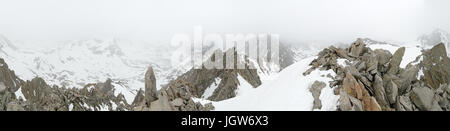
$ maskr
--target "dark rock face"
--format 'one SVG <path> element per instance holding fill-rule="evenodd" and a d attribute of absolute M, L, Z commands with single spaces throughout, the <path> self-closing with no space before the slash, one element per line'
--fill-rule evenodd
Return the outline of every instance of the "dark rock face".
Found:
<path fill-rule="evenodd" d="M 15 100 L 13 104 L 15 108 L 6 108 L 9 109 L 15 109 L 36 111 L 70 111 L 68 110 L 77 111 L 88 111 L 111 110 L 130 110 L 130 106 L 126 102 L 124 96 L 120 94 L 114 97 L 113 90 L 104 90 L 108 87 L 108 83 L 103 83 L 91 84 L 81 89 L 70 89 L 55 87 L 57 86 L 52 87 L 48 86 L 43 79 L 39 78 L 35 78 L 30 81 L 25 82 L 21 90 L 26 100 L 26 101 L 19 100 Z M 93 88 L 89 87 L 93 86 Z"/>
<path fill-rule="evenodd" d="M 421 110 L 426 111 L 442 111 L 442 110 L 437 101 L 437 100 L 434 99 L 435 95 L 433 90 L 427 87 L 417 87 L 412 89 L 411 98 L 412 102 Z"/>
<path fill-rule="evenodd" d="M 10 70 L 4 60 L 0 58 L 0 111 L 11 110 L 17 108 L 11 108 L 12 106 L 16 107 L 16 105 L 18 105 L 19 100 L 16 99 L 16 95 L 13 93 L 20 89 L 20 85 L 22 85 L 23 81 L 17 78 L 14 72 L 15 71 Z"/>
<path fill-rule="evenodd" d="M 389 104 L 395 104 L 397 101 L 398 92 L 398 88 L 396 84 L 391 80 L 391 82 L 390 80 L 385 88 L 386 88 L 386 93 L 387 99 L 389 102 Z"/>
<path fill-rule="evenodd" d="M 294 57 L 295 53 L 292 51 L 290 46 L 289 45 L 281 44 L 280 43 L 279 49 L 279 53 L 280 57 L 279 62 L 280 66 L 280 70 L 282 70 L 290 65 L 294 64 L 295 61 Z"/>
<path fill-rule="evenodd" d="M 237 80 L 238 74 L 238 73 L 230 71 L 225 71 L 225 73 L 221 75 L 221 81 L 216 89 L 213 93 L 208 99 L 212 100 L 213 101 L 219 101 L 235 97 L 236 95 L 235 90 L 237 90 L 239 83 L 240 85 L 238 78 Z"/>
<path fill-rule="evenodd" d="M 423 69 L 424 76 L 424 80 L 428 86 L 429 86 L 435 89 L 439 88 L 440 85 L 445 83 L 449 83 L 450 81 L 450 60 L 447 56 L 446 54 L 447 54 L 445 47 L 443 43 L 441 43 L 431 48 L 433 49 L 424 52 L 423 55 L 423 60 L 420 64 Z"/>
<path fill-rule="evenodd" d="M 412 62 L 404 69 L 399 66 L 405 53 L 405 47 L 399 48 L 392 56 L 387 50 L 377 49 L 373 51 L 365 46 L 366 45 L 361 39 L 357 39 L 348 49 L 337 48 L 332 46 L 323 50 L 318 54 L 318 58 L 314 60 L 310 63 L 311 68 L 302 74 L 307 75 L 315 69 L 325 70 L 332 69 L 337 75 L 330 83 L 330 87 L 336 87 L 335 94 L 340 96 L 338 110 L 345 111 L 378 111 L 382 110 L 387 111 L 395 110 L 400 111 L 417 111 L 421 110 L 434 111 L 448 110 L 450 98 L 447 92 L 450 79 L 450 63 L 444 44 L 439 44 L 429 50 L 423 51 L 423 55 L 419 56 L 416 61 Z M 347 59 L 347 65 L 344 67 L 337 64 L 336 59 Z M 420 70 L 424 71 L 424 77 L 420 80 L 417 78 Z M 422 56 L 424 61 L 419 61 Z"/>
<path fill-rule="evenodd" d="M 132 103 L 132 107 L 136 107 L 142 105 L 146 105 L 145 96 L 144 97 L 144 92 L 141 88 L 137 93 Z"/>
<path fill-rule="evenodd" d="M 150 67 L 147 70 L 146 74 L 145 72 L 145 100 L 148 105 L 157 99 L 156 79 L 156 78 L 154 74 L 153 69 L 154 68 Z"/>
<path fill-rule="evenodd" d="M 450 87 L 447 83 L 447 85 L 443 85 L 439 88 L 436 90 L 436 94 L 435 97 L 437 97 L 437 99 L 435 99 L 439 102 L 438 103 L 443 110 L 449 111 L 450 109 Z"/>
<path fill-rule="evenodd" d="M 392 57 L 392 55 L 389 51 L 380 49 L 375 49 L 377 50 L 374 50 L 375 55 L 377 56 L 378 63 L 379 65 L 377 66 L 386 66 L 387 63 L 388 65 Z"/>
<path fill-rule="evenodd" d="M 20 85 L 24 82 L 18 78 L 15 74 L 14 71 L 10 70 L 8 66 L 3 59 L 0 58 L 0 92 L 4 91 L 8 91 L 12 93 L 17 91 L 20 87 Z"/>
<path fill-rule="evenodd" d="M 323 50 L 318 54 L 318 58 L 314 60 L 310 63 L 311 68 L 307 70 L 307 71 L 303 73 L 304 76 L 308 75 L 313 71 L 316 69 L 320 68 L 320 70 L 323 70 L 334 69 L 332 70 L 338 73 L 343 73 L 343 68 L 340 67 L 337 63 L 337 59 L 339 56 L 337 52 L 343 50 L 338 50 L 336 47 L 332 46 L 330 46 L 330 47 Z M 346 55 L 345 55 L 345 56 L 349 57 Z M 348 52 L 347 53 L 348 55 Z"/>
<path fill-rule="evenodd" d="M 351 46 L 349 49 L 349 55 L 353 57 L 358 57 L 363 54 L 365 49 L 366 49 L 365 46 L 365 45 L 362 40 L 358 38 Z"/>
<path fill-rule="evenodd" d="M 195 97 L 193 94 L 195 88 L 189 83 L 185 81 L 179 80 L 171 82 L 167 87 L 163 87 L 158 92 L 156 89 L 156 79 L 152 67 L 149 67 L 147 72 L 145 76 L 146 84 L 145 91 L 139 90 L 132 104 L 132 108 L 136 111 L 207 111 L 212 110 L 215 108 L 210 104 L 203 105 L 199 103 L 195 103 L 191 97 Z"/>
<path fill-rule="evenodd" d="M 403 56 L 405 52 L 405 47 L 402 47 L 398 49 L 394 54 L 390 62 L 389 67 L 388 73 L 391 74 L 396 74 L 399 70 L 400 67 L 399 66 L 402 60 Z"/>
<path fill-rule="evenodd" d="M 388 99 L 386 96 L 386 91 L 384 87 L 383 88 L 383 83 L 382 79 L 379 75 L 375 75 L 375 79 L 373 84 L 374 92 L 375 90 L 374 95 L 377 101 L 384 110 L 388 110 L 386 109 L 389 108 L 389 104 Z"/>
<path fill-rule="evenodd" d="M 50 86 L 41 78 L 37 77 L 29 81 L 24 81 L 18 78 L 8 67 L 4 60 L 0 59 L 0 102 L 0 110 L 17 111 L 70 111 L 68 110 L 77 111 L 82 111 L 113 110 L 130 110 L 131 108 L 125 100 L 124 96 L 121 94 L 114 96 L 114 86 L 110 83 L 113 82 L 109 79 L 104 83 L 89 84 L 80 89 L 70 88 L 62 88 L 55 86 Z M 20 97 L 18 99 L 15 94 L 18 90 L 23 94 L 24 98 Z"/>
<path fill-rule="evenodd" d="M 257 70 L 255 66 L 248 62 L 248 59 L 241 60 L 241 58 L 245 58 L 245 56 L 239 56 L 234 48 L 227 51 L 234 51 L 234 57 L 235 62 L 234 69 L 208 69 L 204 68 L 200 69 L 192 69 L 178 78 L 177 81 L 184 81 L 191 84 L 192 86 L 190 90 L 192 91 L 192 95 L 196 97 L 201 97 L 204 93 L 207 88 L 214 84 L 217 78 L 221 80 L 218 84 L 218 87 L 214 91 L 212 95 L 207 99 L 214 101 L 219 101 L 235 97 L 236 96 L 235 91 L 241 83 L 239 83 L 238 76 L 240 76 L 247 82 L 255 88 L 261 85 L 261 81 L 258 75 Z M 245 69 L 237 69 L 237 63 L 245 65 Z M 224 61 L 224 67 L 226 67 L 225 64 L 226 54 L 228 53 L 223 53 L 223 59 L 218 61 Z M 215 55 L 212 55 L 210 58 L 211 61 L 215 61 Z"/>

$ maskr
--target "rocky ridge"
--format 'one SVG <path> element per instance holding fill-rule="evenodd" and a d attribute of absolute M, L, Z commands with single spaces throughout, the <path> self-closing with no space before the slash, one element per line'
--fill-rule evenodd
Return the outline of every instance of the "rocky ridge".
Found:
<path fill-rule="evenodd" d="M 373 50 L 367 47 L 362 38 L 357 40 L 348 48 L 338 48 L 331 46 L 323 50 L 318 54 L 318 58 L 314 60 L 310 63 L 311 68 L 302 74 L 306 76 L 311 72 L 317 69 L 322 70 L 327 70 L 331 69 L 336 73 L 335 77 L 329 76 L 334 80 L 330 82 L 330 87 L 334 87 L 335 95 L 340 95 L 338 109 L 342 111 L 436 111 L 449 110 L 449 97 L 448 97 L 450 86 L 448 86 L 449 79 L 450 65 L 444 44 L 440 43 L 431 49 L 422 51 L 422 55 L 418 56 L 416 60 L 408 64 L 405 68 L 401 68 L 400 64 L 405 53 L 405 47 L 400 48 L 393 54 L 386 50 L 378 49 Z M 317 90 L 317 84 L 313 84 L 312 90 Z M 321 107 L 317 103 L 315 99 L 314 107 Z M 338 61 L 345 61 L 343 65 L 338 63 Z M 423 72 L 424 76 L 418 74 Z"/>
<path fill-rule="evenodd" d="M 132 104 L 133 110 L 138 111 L 207 111 L 215 109 L 211 104 L 205 104 L 205 106 L 197 102 L 197 103 L 193 101 L 192 97 L 194 97 L 193 92 L 190 90 L 195 88 L 190 83 L 180 80 L 171 82 L 167 87 L 161 88 L 158 92 L 156 89 L 156 79 L 152 68 L 150 67 L 147 72 L 145 76 L 145 91 L 139 90 Z"/>
<path fill-rule="evenodd" d="M 60 88 L 56 86 L 50 86 L 41 78 L 37 77 L 28 81 L 24 81 L 20 79 L 15 75 L 14 71 L 10 70 L 4 60 L 0 58 L 0 70 L 1 74 L 0 81 L 0 95 L 1 99 L 0 104 L 0 110 L 9 111 L 25 111 L 29 110 L 34 111 L 88 111 L 111 110 L 115 110 L 119 111 L 130 110 L 130 106 L 125 100 L 123 94 L 114 94 L 114 86 L 110 83 L 113 82 L 109 79 L 102 83 L 89 84 L 80 89 L 74 88 Z"/>
<path fill-rule="evenodd" d="M 15 75 L 14 71 L 10 70 L 4 60 L 0 58 L 0 111 L 107 111 L 125 111 L 134 110 L 138 111 L 149 110 L 174 110 L 172 111 L 181 110 L 191 111 L 200 110 L 210 110 L 214 109 L 210 104 L 205 106 L 193 102 L 190 94 L 185 91 L 189 91 L 189 84 L 178 82 L 173 83 L 168 87 L 156 92 L 156 82 L 154 73 L 151 67 L 148 70 L 145 76 L 146 83 L 145 88 L 145 92 L 141 90 L 137 94 L 133 103 L 128 104 L 122 93 L 116 94 L 115 89 L 111 79 L 106 80 L 104 83 L 96 83 L 88 84 L 82 88 L 71 88 L 59 87 L 55 85 L 51 86 L 46 83 L 42 78 L 37 77 L 29 81 L 23 81 Z"/>
<path fill-rule="evenodd" d="M 245 56 L 238 54 L 233 47 L 225 52 L 217 52 L 223 54 L 221 59 L 216 61 L 223 61 L 223 67 L 226 67 L 227 52 L 234 52 L 234 62 L 233 69 L 206 69 L 203 65 L 203 69 L 192 69 L 182 75 L 174 81 L 183 81 L 191 84 L 192 86 L 190 89 L 193 95 L 199 98 L 203 96 L 204 97 L 209 100 L 215 101 L 219 101 L 231 98 L 236 96 L 236 90 L 240 83 L 237 76 L 241 76 L 247 82 L 255 88 L 262 84 L 257 71 L 257 67 L 248 60 Z M 212 88 L 211 85 L 216 85 L 215 89 L 210 89 L 214 92 L 205 97 L 205 91 L 208 88 Z M 208 61 L 215 62 L 215 54 L 213 54 Z M 246 67 L 243 69 L 237 69 L 237 64 L 241 64 Z"/>
<path fill-rule="evenodd" d="M 144 77 L 145 83 L 145 88 L 138 91 L 132 103 L 127 103 L 122 93 L 116 93 L 113 80 L 109 79 L 102 83 L 87 84 L 82 88 L 68 88 L 48 85 L 43 78 L 37 77 L 29 81 L 23 81 L 15 75 L 14 71 L 10 70 L 4 60 L 1 58 L 1 67 L 0 88 L 2 100 L 1 103 L 2 110 L 25 110 L 52 111 L 98 111 L 102 110 L 119 111 L 133 110 L 140 111 L 155 111 L 159 110 L 174 111 L 183 111 L 214 110 L 213 104 L 207 104 L 203 105 L 198 102 L 194 102 L 192 98 L 200 98 L 208 87 L 213 84 L 214 80 L 220 78 L 221 80 L 217 87 L 208 99 L 218 101 L 228 99 L 234 97 L 239 84 L 238 76 L 242 77 L 245 81 L 257 88 L 261 83 L 256 67 L 249 70 L 250 63 L 248 59 L 240 60 L 245 56 L 237 54 L 234 48 L 227 51 L 234 51 L 235 55 L 235 62 L 243 62 L 246 67 L 245 69 L 192 69 L 175 80 L 158 90 L 156 86 L 157 79 L 153 68 L 149 67 Z M 214 61 L 214 55 L 212 55 L 210 60 Z M 227 57 L 223 51 L 224 56 L 223 59 Z"/>

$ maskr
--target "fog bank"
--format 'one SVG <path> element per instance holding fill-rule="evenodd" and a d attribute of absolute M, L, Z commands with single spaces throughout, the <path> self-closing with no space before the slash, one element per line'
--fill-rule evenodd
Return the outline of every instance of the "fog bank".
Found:
<path fill-rule="evenodd" d="M 151 0 L 9 0 L 2 0 L 0 7 L 0 33 L 13 40 L 63 40 L 84 39 L 108 37 L 118 37 L 128 39 L 142 39 L 169 43 L 172 36 L 177 33 L 184 33 L 192 35 L 194 26 L 198 25 L 203 27 L 203 33 L 218 33 L 222 34 L 231 33 L 275 33 L 280 35 L 280 39 L 294 43 L 312 42 L 323 43 L 346 42 L 352 41 L 358 37 L 368 37 L 379 40 L 409 41 L 414 40 L 420 35 L 438 28 L 450 31 L 450 2 L 446 0 L 281 0 Z"/>

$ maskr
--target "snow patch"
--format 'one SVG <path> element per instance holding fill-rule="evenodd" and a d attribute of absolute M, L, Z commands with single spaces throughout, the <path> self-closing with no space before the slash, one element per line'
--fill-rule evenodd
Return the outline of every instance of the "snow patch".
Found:
<path fill-rule="evenodd" d="M 15 94 L 18 100 L 20 97 L 24 100 L 26 100 L 26 99 L 21 91 L 23 89 L 19 89 L 19 90 L 15 92 Z"/>
<path fill-rule="evenodd" d="M 322 108 L 318 111 L 333 111 L 337 110 L 337 108 L 339 97 L 338 95 L 334 95 L 334 87 L 332 88 L 329 87 L 329 83 L 327 82 L 326 81 L 327 85 L 326 87 L 322 89 L 321 94 L 319 98 L 320 99 L 322 103 Z"/>
<path fill-rule="evenodd" d="M 421 68 L 418 73 L 417 78 L 418 79 L 420 80 L 420 77 L 424 76 L 423 70 Z"/>
<path fill-rule="evenodd" d="M 408 64 L 416 60 L 417 57 L 422 54 L 421 49 L 422 48 L 414 47 L 406 47 L 405 49 L 405 53 L 402 59 L 400 66 L 401 68 L 405 68 Z"/>
<path fill-rule="evenodd" d="M 391 54 L 394 54 L 397 49 L 400 48 L 400 47 L 388 44 L 371 44 L 366 47 L 368 47 L 373 50 L 378 49 L 388 50 Z"/>
<path fill-rule="evenodd" d="M 346 59 L 340 58 L 338 58 L 337 61 L 338 64 L 344 67 L 348 66 L 347 65 L 345 61 L 346 61 Z"/>
<path fill-rule="evenodd" d="M 74 106 L 72 105 L 74 104 L 70 104 L 69 107 L 69 111 L 72 111 Z"/>
<path fill-rule="evenodd" d="M 116 106 L 115 102 L 110 102 L 112 103 L 111 108 L 112 106 L 112 110 L 116 110 L 117 108 L 117 104 Z"/>
<path fill-rule="evenodd" d="M 214 83 L 213 83 L 207 88 L 203 94 L 202 98 L 205 98 L 206 99 L 213 95 L 214 91 L 216 90 L 219 85 L 221 81 L 221 80 L 220 78 L 216 78 Z"/>

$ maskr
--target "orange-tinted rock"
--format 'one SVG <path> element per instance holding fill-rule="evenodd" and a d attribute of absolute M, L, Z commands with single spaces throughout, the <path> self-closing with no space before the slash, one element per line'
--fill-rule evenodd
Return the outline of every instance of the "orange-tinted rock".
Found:
<path fill-rule="evenodd" d="M 355 79 L 348 71 L 346 74 L 346 76 L 343 81 L 343 88 L 346 92 L 348 94 L 353 97 L 357 98 L 358 99 L 362 99 L 363 94 L 363 90 L 365 90 L 363 84 L 362 84 Z"/>
<path fill-rule="evenodd" d="M 371 96 L 370 97 L 368 93 L 364 95 L 362 102 L 363 103 L 364 111 L 382 111 L 382 110 L 380 106 L 377 102 L 375 98 Z"/>

